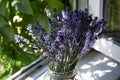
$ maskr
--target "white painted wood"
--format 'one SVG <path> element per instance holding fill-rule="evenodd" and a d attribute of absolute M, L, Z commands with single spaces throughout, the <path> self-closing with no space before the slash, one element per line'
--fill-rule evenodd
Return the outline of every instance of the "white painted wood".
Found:
<path fill-rule="evenodd" d="M 82 80 L 120 80 L 120 63 L 119 63 L 116 61 L 110 58 L 99 52 L 93 51 L 89 53 L 82 58 L 80 60 L 77 66 L 79 72 L 81 77 L 82 77 Z"/>
<path fill-rule="evenodd" d="M 76 80 L 120 80 L 120 63 L 119 63 L 112 59 L 99 52 L 95 51 L 93 51 L 89 53 L 80 59 L 77 66 L 78 73 L 76 78 L 81 78 Z M 46 74 L 46 72 L 44 73 L 37 78 L 36 80 L 44 80 L 44 78 Z"/>
<path fill-rule="evenodd" d="M 98 51 L 99 51 L 104 54 L 114 59 L 119 62 L 120 62 L 120 46 L 116 44 L 111 40 L 107 40 L 103 38 L 98 40 L 97 40 L 93 47 L 95 49 Z"/>
<path fill-rule="evenodd" d="M 43 67 L 39 69 L 38 69 L 30 75 L 28 76 L 26 76 L 28 77 L 24 79 L 27 80 L 37 80 L 35 79 L 40 80 L 42 79 L 38 79 L 41 74 L 41 78 L 43 73 L 44 75 L 45 71 L 46 73 L 47 67 L 46 65 L 45 67 Z M 43 75 L 43 77 L 44 77 L 44 76 Z M 44 80 L 44 79 L 43 78 L 43 80 Z"/>
<path fill-rule="evenodd" d="M 103 18 L 103 0 L 89 0 L 89 7 L 88 7 L 90 12 L 93 16 L 97 16 L 98 17 Z"/>

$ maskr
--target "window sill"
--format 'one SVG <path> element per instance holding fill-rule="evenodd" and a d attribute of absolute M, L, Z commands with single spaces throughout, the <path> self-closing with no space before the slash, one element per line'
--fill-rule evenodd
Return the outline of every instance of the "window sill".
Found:
<path fill-rule="evenodd" d="M 112 59 L 101 53 L 94 50 L 92 51 L 81 58 L 78 63 L 77 66 L 78 73 L 77 76 L 78 77 L 84 80 L 119 80 L 120 73 L 119 75 L 120 69 L 120 64 L 116 61 Z M 13 79 L 11 78 L 12 76 L 6 80 L 44 80 L 44 76 L 45 76 L 47 70 L 47 66 L 44 65 L 43 67 L 39 67 L 37 66 L 40 65 L 38 66 L 42 65 L 38 63 L 38 64 L 35 65 L 31 68 L 35 67 L 37 67 L 32 70 L 31 69 L 26 71 L 25 73 L 20 74 L 15 78 Z"/>
<path fill-rule="evenodd" d="M 119 55 L 120 51 L 120 43 L 117 42 L 111 38 L 107 38 L 107 39 L 102 38 L 98 40 L 97 40 L 94 46 L 93 47 L 94 49 L 102 53 L 115 60 L 119 62 L 120 62 L 120 53 Z"/>

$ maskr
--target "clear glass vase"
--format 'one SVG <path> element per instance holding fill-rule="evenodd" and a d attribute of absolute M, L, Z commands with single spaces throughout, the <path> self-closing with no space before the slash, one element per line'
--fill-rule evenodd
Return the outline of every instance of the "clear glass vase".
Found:
<path fill-rule="evenodd" d="M 44 80 L 75 80 L 75 76 L 77 73 L 76 68 L 75 68 L 72 70 L 71 71 L 62 73 L 56 72 L 53 71 L 48 68 L 48 70 L 45 76 Z"/>
<path fill-rule="evenodd" d="M 72 59 L 74 58 L 68 59 L 63 58 L 63 61 L 62 59 L 60 63 L 54 62 L 56 61 L 51 62 L 48 66 L 48 70 L 44 78 L 44 80 L 76 80 L 74 79 L 77 73 L 76 67 L 78 59 L 76 56 L 76 58 Z"/>

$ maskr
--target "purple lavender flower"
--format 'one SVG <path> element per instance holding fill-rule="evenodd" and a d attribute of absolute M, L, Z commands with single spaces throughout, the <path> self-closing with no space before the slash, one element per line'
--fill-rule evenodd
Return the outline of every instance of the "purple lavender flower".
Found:
<path fill-rule="evenodd" d="M 19 43 L 19 47 L 22 48 L 23 48 L 24 44 L 23 43 Z"/>
<path fill-rule="evenodd" d="M 27 44 L 29 44 L 29 40 L 24 38 L 23 41 L 24 42 Z"/>
<path fill-rule="evenodd" d="M 63 36 L 64 35 L 62 30 L 61 30 L 57 32 L 58 37 L 59 36 Z"/>
<path fill-rule="evenodd" d="M 28 40 L 22 36 L 18 35 L 15 35 L 14 37 L 17 43 L 24 42 L 29 43 L 29 40 Z"/>
<path fill-rule="evenodd" d="M 56 41 L 61 42 L 62 40 L 63 39 L 59 36 L 57 36 L 56 39 Z"/>
<path fill-rule="evenodd" d="M 46 15 L 49 16 L 52 14 L 50 12 L 47 8 L 46 10 Z"/>
<path fill-rule="evenodd" d="M 68 17 L 67 12 L 66 12 L 62 10 L 62 15 L 63 19 L 67 19 Z"/>
<path fill-rule="evenodd" d="M 36 39 L 36 35 L 33 33 L 32 32 L 31 37 L 34 39 Z"/>
<path fill-rule="evenodd" d="M 59 48 L 60 49 L 65 49 L 65 46 L 64 45 L 60 45 Z"/>
<path fill-rule="evenodd" d="M 17 43 L 19 43 L 21 39 L 19 35 L 14 35 L 14 37 Z"/>
<path fill-rule="evenodd" d="M 69 29 L 66 30 L 66 35 L 69 35 L 73 32 Z"/>
<path fill-rule="evenodd" d="M 50 34 L 48 35 L 45 30 L 39 23 L 38 21 L 35 21 L 35 25 L 32 27 L 33 26 L 29 24 L 27 27 L 27 29 L 31 34 L 32 40 L 33 38 L 33 43 L 34 43 L 32 47 L 33 48 L 35 49 L 35 53 L 40 53 L 40 52 L 39 48 L 42 47 L 46 53 L 45 54 L 50 60 L 59 61 L 64 54 L 68 55 L 73 54 L 73 58 L 74 57 L 85 54 L 85 53 L 91 49 L 97 38 L 101 36 L 105 30 L 105 21 L 102 19 L 97 18 L 99 17 L 95 17 L 93 20 L 91 13 L 90 15 L 88 9 L 82 10 L 73 10 L 73 11 L 67 8 L 66 9 L 61 11 L 57 16 L 56 12 L 57 12 L 56 8 L 54 8 L 53 13 L 53 18 L 48 20 L 50 24 Z M 28 45 L 30 42 L 29 40 L 24 38 L 24 37 L 17 35 L 15 35 L 15 39 L 17 43 L 21 43 L 22 42 Z M 26 52 L 28 49 L 21 44 L 21 45 L 18 46 L 25 49 L 22 49 Z M 36 43 L 40 42 L 39 43 L 39 44 Z"/>
<path fill-rule="evenodd" d="M 33 44 L 33 48 L 39 48 L 40 47 L 40 43 L 39 42 L 35 42 L 37 43 Z"/>
<path fill-rule="evenodd" d="M 103 20 L 102 22 L 102 19 L 97 19 L 95 23 L 98 24 L 102 24 Z"/>
<path fill-rule="evenodd" d="M 29 23 L 26 29 L 31 33 L 33 32 L 32 29 L 32 25 L 30 24 Z"/>
<path fill-rule="evenodd" d="M 51 44 L 51 48 L 54 49 L 56 48 L 56 43 L 54 42 L 52 43 Z"/>
<path fill-rule="evenodd" d="M 65 46 L 64 45 L 60 45 L 59 48 L 59 50 L 63 53 L 65 50 Z"/>
<path fill-rule="evenodd" d="M 59 53 L 56 55 L 56 59 L 58 60 L 55 61 L 59 61 L 61 59 L 62 55 L 63 54 Z"/>

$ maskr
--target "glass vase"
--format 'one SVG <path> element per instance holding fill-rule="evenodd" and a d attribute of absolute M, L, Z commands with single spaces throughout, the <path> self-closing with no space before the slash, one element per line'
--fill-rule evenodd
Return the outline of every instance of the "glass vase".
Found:
<path fill-rule="evenodd" d="M 61 73 L 52 71 L 53 70 L 48 69 L 48 70 L 45 76 L 44 80 L 75 80 L 75 76 L 77 73 L 76 68 L 68 72 Z"/>
<path fill-rule="evenodd" d="M 75 80 L 75 77 L 77 73 L 76 66 L 78 59 L 76 58 L 77 59 L 73 58 L 75 59 L 72 58 L 70 59 L 63 59 L 62 62 L 58 63 L 58 62 L 53 61 L 48 65 L 48 69 L 46 74 L 44 78 L 44 80 Z"/>

